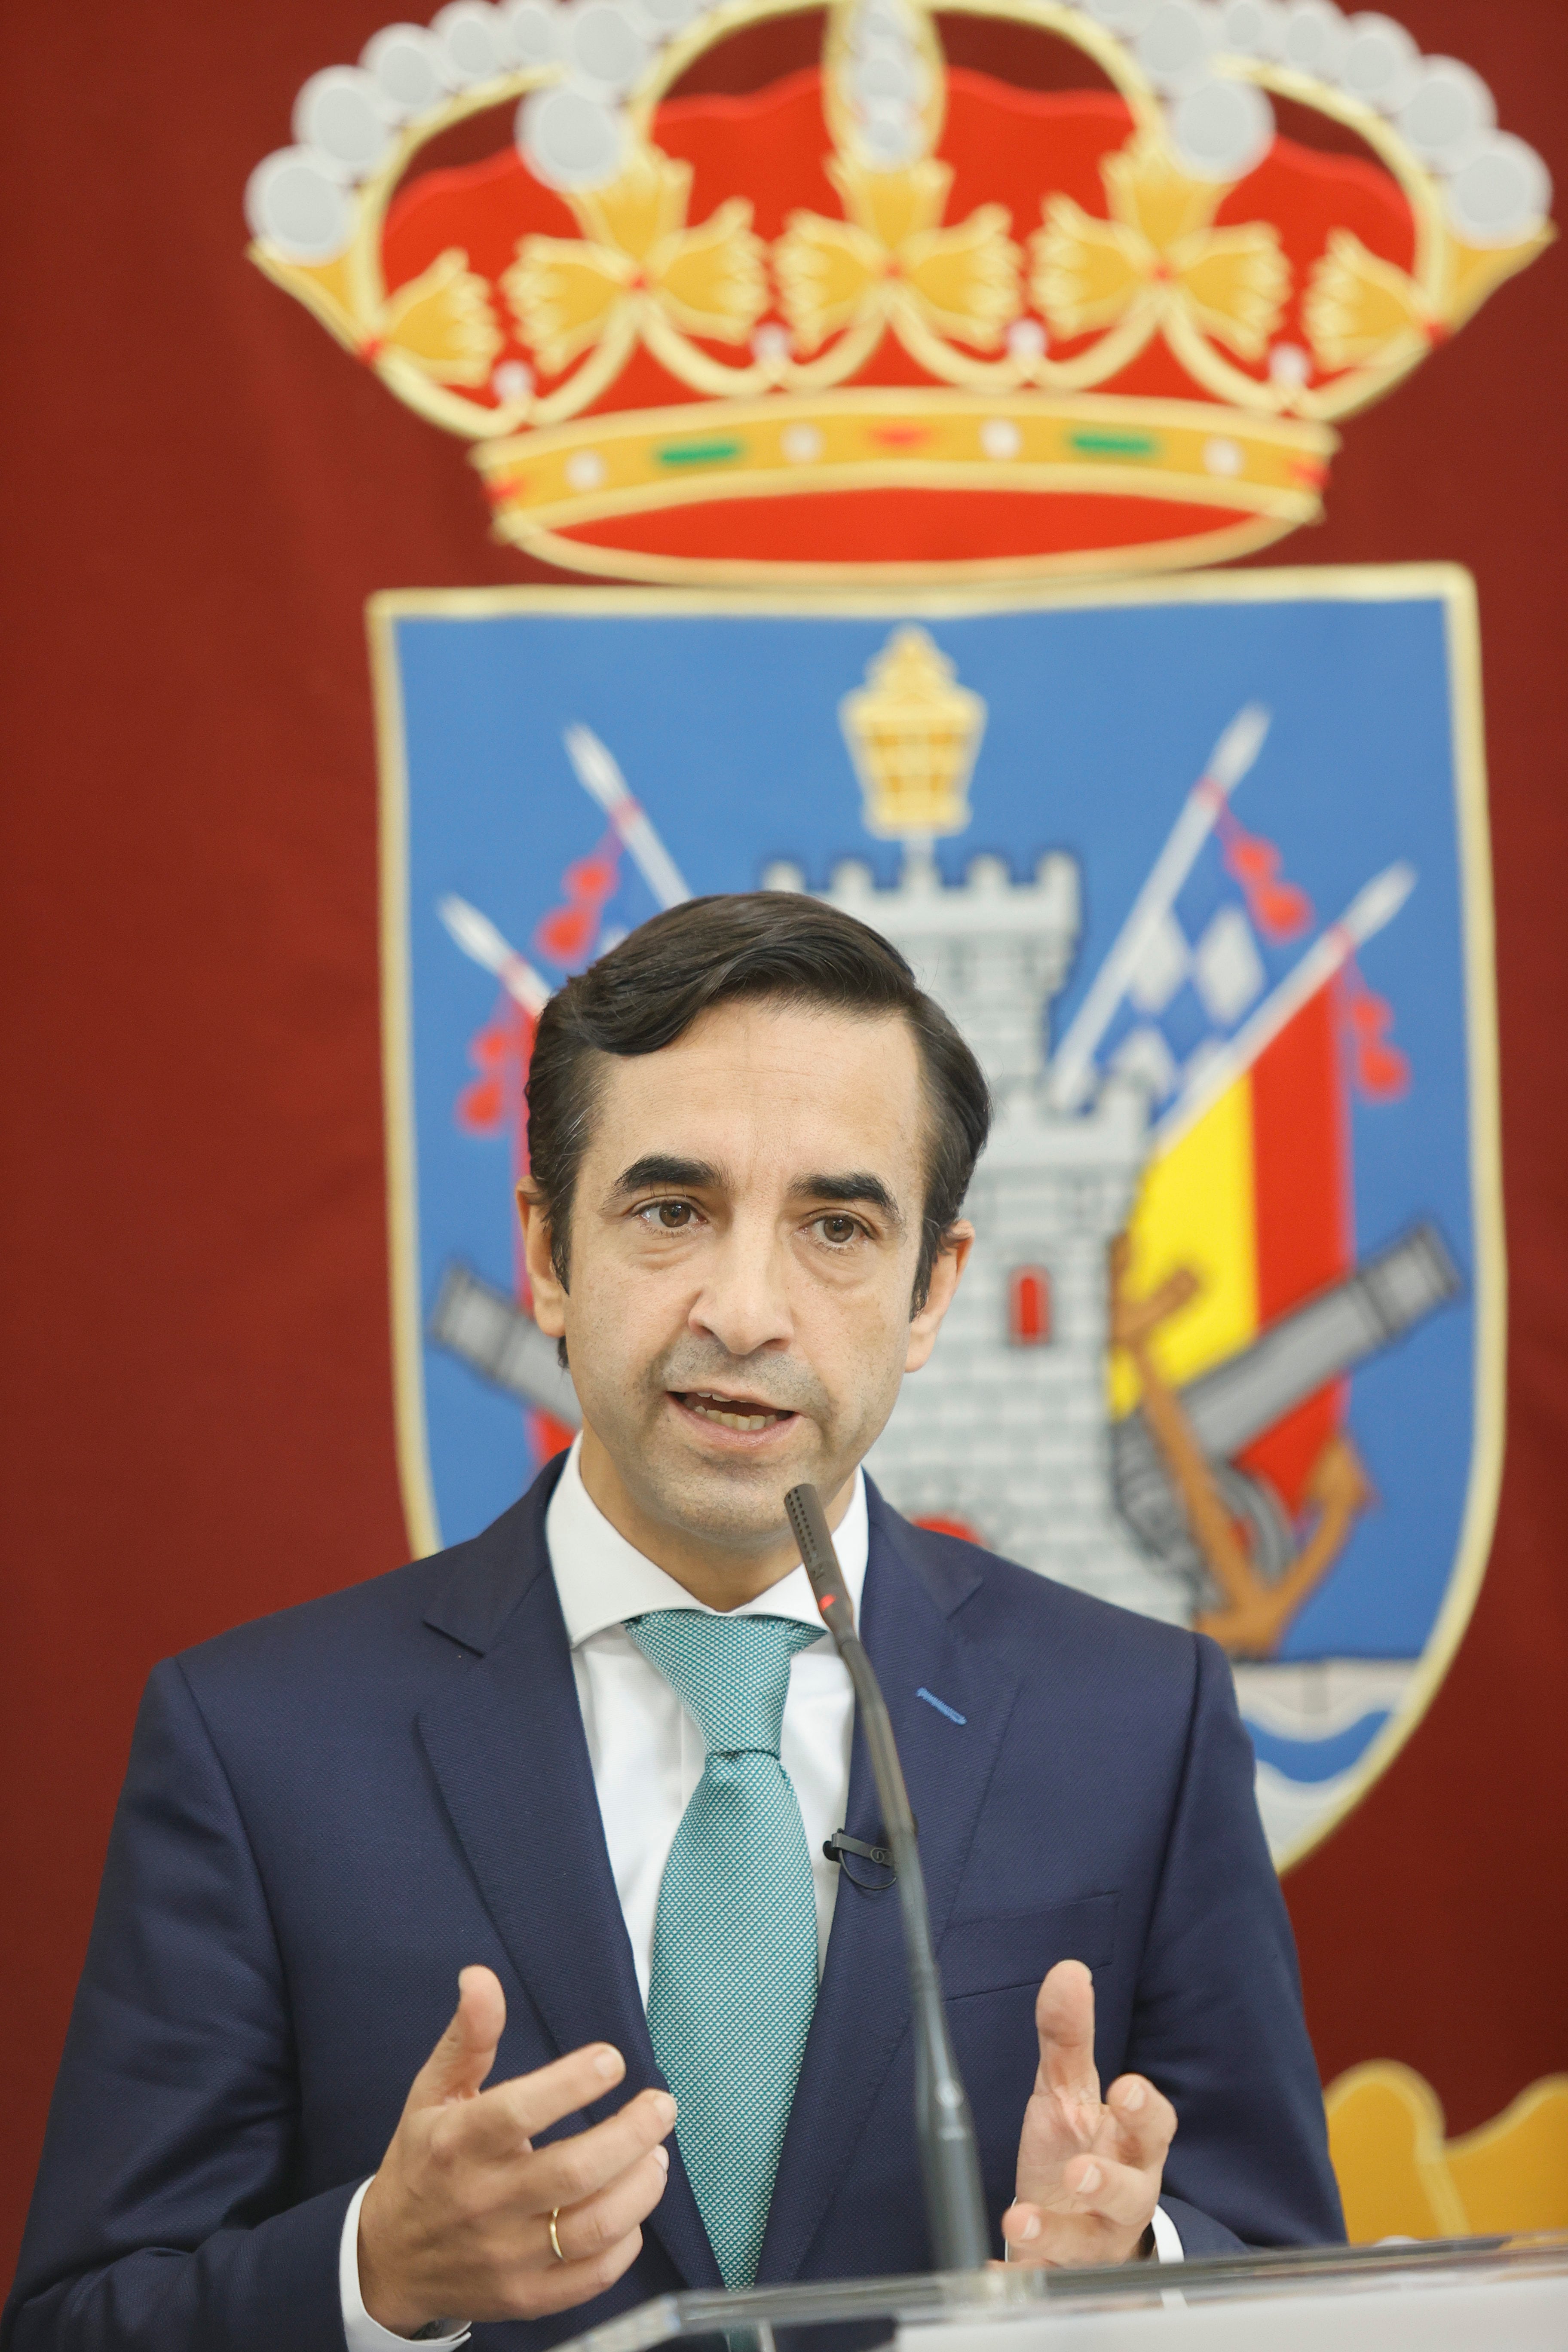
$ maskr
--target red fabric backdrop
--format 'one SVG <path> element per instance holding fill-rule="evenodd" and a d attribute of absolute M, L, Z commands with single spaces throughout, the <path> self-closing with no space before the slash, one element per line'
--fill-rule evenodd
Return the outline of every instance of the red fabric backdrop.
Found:
<path fill-rule="evenodd" d="M 393 1457 L 380 1104 L 373 741 L 362 611 L 371 591 L 540 577 L 487 539 L 480 491 L 457 445 L 414 418 L 243 260 L 239 194 L 252 163 L 285 138 L 294 90 L 317 65 L 351 58 L 391 11 L 377 0 L 268 0 L 263 8 L 97 4 L 12 22 L 8 333 L 5 898 L 5 1552 L 4 2137 L 0 2236 L 19 2229 L 141 1683 L 155 1658 L 236 1622 L 394 1566 L 405 1549 Z M 1402 2058 L 1431 2080 L 1460 2131 L 1568 2059 L 1568 1789 L 1562 1717 L 1568 1690 L 1568 1109 L 1564 604 L 1565 251 L 1555 247 L 1381 408 L 1349 423 L 1323 528 L 1279 550 L 1285 562 L 1458 558 L 1479 581 L 1497 877 L 1506 1188 L 1511 1269 L 1508 1460 L 1494 1556 L 1468 1637 L 1427 1719 L 1372 1796 L 1287 1882 L 1324 2079 L 1361 2058 Z M 1393 0 L 1425 50 L 1461 56 L 1491 83 L 1503 123 L 1542 151 L 1568 191 L 1568 12 L 1558 0 Z"/>

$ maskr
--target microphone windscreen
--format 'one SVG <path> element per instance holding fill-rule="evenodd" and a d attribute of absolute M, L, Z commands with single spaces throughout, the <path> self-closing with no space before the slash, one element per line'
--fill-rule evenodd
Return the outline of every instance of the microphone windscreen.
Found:
<path fill-rule="evenodd" d="M 816 1488 L 807 1482 L 790 1489 L 784 1497 L 786 1512 L 820 1611 L 836 1641 L 856 1636 L 853 1607 Z"/>

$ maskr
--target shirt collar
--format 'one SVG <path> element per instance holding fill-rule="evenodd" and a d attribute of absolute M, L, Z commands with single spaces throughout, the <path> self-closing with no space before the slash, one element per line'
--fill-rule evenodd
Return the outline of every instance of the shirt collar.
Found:
<path fill-rule="evenodd" d="M 705 1608 L 685 1588 L 636 1549 L 616 1529 L 589 1496 L 580 1474 L 581 1436 L 574 1442 L 546 1514 L 546 1543 L 570 1643 L 574 1650 L 595 1634 L 623 1623 L 626 1618 L 657 1610 Z M 833 1540 L 858 1618 L 868 1553 L 868 1521 L 863 1473 L 857 1469 L 849 1506 Z M 805 1568 L 797 1563 L 783 1579 L 733 1613 L 785 1617 L 820 1627 L 820 1617 Z"/>

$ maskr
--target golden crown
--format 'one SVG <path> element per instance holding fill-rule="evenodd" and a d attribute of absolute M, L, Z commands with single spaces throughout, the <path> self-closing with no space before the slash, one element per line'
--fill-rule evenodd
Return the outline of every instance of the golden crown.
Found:
<path fill-rule="evenodd" d="M 455 0 L 426 27 L 395 25 L 373 38 L 357 66 L 314 74 L 295 106 L 295 144 L 259 164 L 246 194 L 254 259 L 421 415 L 472 440 L 499 536 L 560 565 L 622 576 L 694 580 L 924 579 L 1180 566 L 1261 547 L 1319 514 L 1338 419 L 1382 396 L 1549 241 L 1550 180 L 1537 155 L 1497 126 L 1485 84 L 1456 59 L 1426 58 L 1393 19 L 1297 0 L 948 0 L 940 15 L 955 63 L 924 0 L 836 0 L 825 14 L 796 0 Z M 986 68 L 986 24 L 1005 18 L 1010 45 L 1045 34 L 1085 86 L 1023 88 Z M 715 89 L 745 50 L 718 53 L 768 20 L 795 20 L 801 62 L 741 96 Z M 1278 131 L 1279 100 L 1338 126 L 1332 153 Z"/>
<path fill-rule="evenodd" d="M 892 839 L 931 838 L 963 832 L 971 821 L 966 791 L 984 728 L 986 709 L 982 698 L 957 683 L 953 666 L 922 627 L 908 625 L 897 630 L 868 667 L 865 686 L 842 698 L 839 716 L 864 794 L 866 827 L 874 835 Z"/>

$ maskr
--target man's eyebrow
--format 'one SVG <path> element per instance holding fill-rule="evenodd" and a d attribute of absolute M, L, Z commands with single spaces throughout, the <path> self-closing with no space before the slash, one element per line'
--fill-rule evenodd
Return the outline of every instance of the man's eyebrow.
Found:
<path fill-rule="evenodd" d="M 789 1189 L 793 1198 L 866 1205 L 879 1210 L 895 1228 L 901 1229 L 905 1220 L 890 1191 L 881 1179 L 869 1171 L 850 1171 L 840 1173 L 812 1173 L 794 1180 Z"/>
<path fill-rule="evenodd" d="M 610 1199 L 625 1198 L 651 1188 L 688 1191 L 723 1187 L 724 1173 L 710 1162 L 655 1152 L 638 1159 L 623 1171 L 611 1188 Z"/>

